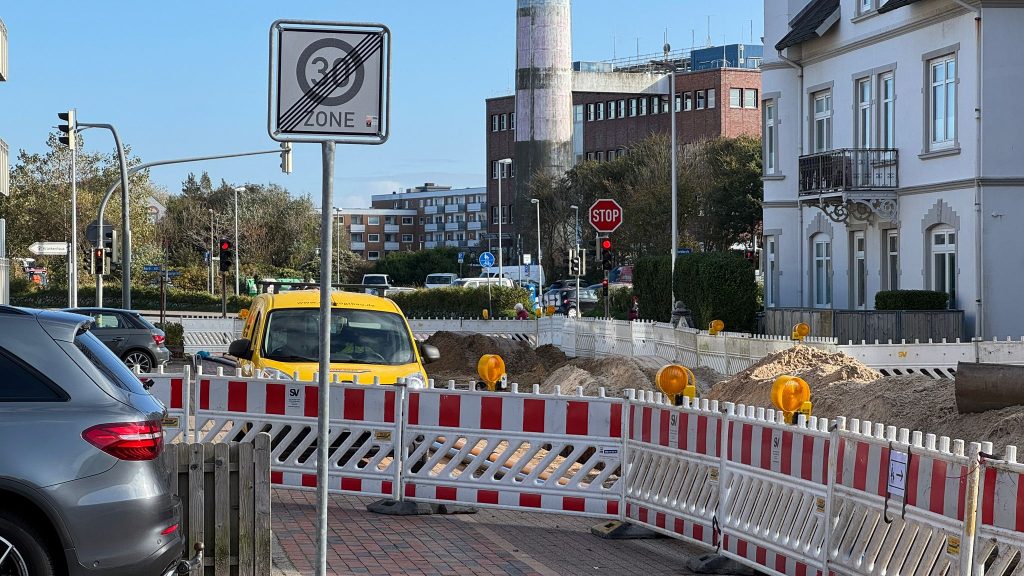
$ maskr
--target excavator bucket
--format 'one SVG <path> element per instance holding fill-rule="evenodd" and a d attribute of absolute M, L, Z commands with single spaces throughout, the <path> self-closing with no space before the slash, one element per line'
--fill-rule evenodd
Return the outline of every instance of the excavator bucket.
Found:
<path fill-rule="evenodd" d="M 1004 408 L 1009 406 L 1024 405 L 1024 366 L 989 363 L 973 363 L 959 362 L 954 382 L 956 406 L 959 413 L 973 413 Z"/>

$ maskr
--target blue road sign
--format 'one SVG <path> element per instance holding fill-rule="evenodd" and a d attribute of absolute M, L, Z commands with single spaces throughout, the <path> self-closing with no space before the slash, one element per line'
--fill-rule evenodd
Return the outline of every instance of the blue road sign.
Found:
<path fill-rule="evenodd" d="M 211 255 L 210 251 L 206 251 L 204 254 L 204 263 L 209 264 L 210 262 Z"/>
<path fill-rule="evenodd" d="M 494 265 L 495 259 L 493 254 L 489 252 L 482 252 L 479 257 L 479 262 L 480 266 L 486 268 L 490 267 Z"/>
<path fill-rule="evenodd" d="M 692 253 L 692 249 L 688 248 L 677 248 L 677 255 L 687 255 Z"/>
<path fill-rule="evenodd" d="M 143 267 L 143 271 L 146 272 L 159 272 L 161 269 L 161 265 L 144 265 Z"/>
<path fill-rule="evenodd" d="M 465 252 L 459 252 L 457 256 L 457 261 L 460 265 L 464 263 L 465 256 Z"/>
<path fill-rule="evenodd" d="M 166 277 L 171 278 L 177 277 L 181 275 L 181 271 L 167 271 L 166 273 Z"/>

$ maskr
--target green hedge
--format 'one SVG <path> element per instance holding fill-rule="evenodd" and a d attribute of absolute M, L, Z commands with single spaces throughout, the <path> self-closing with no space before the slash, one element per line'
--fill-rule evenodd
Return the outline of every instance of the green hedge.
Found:
<path fill-rule="evenodd" d="M 217 312 L 221 310 L 221 298 L 205 292 L 192 292 L 170 289 L 167 293 L 167 311 L 196 311 Z M 16 306 L 39 308 L 65 308 L 68 303 L 67 290 L 63 288 L 52 288 L 11 294 L 11 303 Z M 136 310 L 158 310 L 160 306 L 159 288 L 132 288 L 132 308 Z M 119 286 L 104 287 L 104 306 L 117 308 L 121 306 L 121 290 Z M 96 306 L 95 287 L 82 286 L 78 292 L 78 303 L 80 307 Z M 243 308 L 250 308 L 251 298 L 247 296 L 232 296 L 228 298 L 228 312 L 236 313 Z"/>
<path fill-rule="evenodd" d="M 633 286 L 639 302 L 639 314 L 641 319 L 669 322 L 671 314 L 671 262 L 669 256 L 647 256 L 639 259 L 634 266 Z"/>
<path fill-rule="evenodd" d="M 173 322 L 167 322 L 163 324 L 158 322 L 154 325 L 164 331 L 166 339 L 166 346 L 183 346 L 183 327 L 181 323 Z"/>
<path fill-rule="evenodd" d="M 679 256 L 676 261 L 675 290 L 677 299 L 683 301 L 691 311 L 696 327 L 705 329 L 712 320 L 718 319 L 724 321 L 727 331 L 750 332 L 755 328 L 758 305 L 757 285 L 753 265 L 738 253 L 726 252 L 706 252 Z"/>
<path fill-rule="evenodd" d="M 947 293 L 939 291 L 923 290 L 893 290 L 889 291 L 878 291 L 875 298 L 875 310 L 947 310 L 949 297 Z"/>
<path fill-rule="evenodd" d="M 479 288 L 447 288 L 394 293 L 389 296 L 402 310 L 408 318 L 446 317 L 451 318 L 479 318 L 488 306 L 488 287 Z M 529 311 L 530 300 L 528 291 L 522 288 L 495 287 L 491 287 L 491 317 L 513 317 L 515 303 L 522 303 Z"/>

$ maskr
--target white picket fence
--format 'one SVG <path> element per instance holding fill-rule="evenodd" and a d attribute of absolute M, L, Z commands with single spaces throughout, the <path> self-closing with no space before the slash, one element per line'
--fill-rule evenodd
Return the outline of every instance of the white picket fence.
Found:
<path fill-rule="evenodd" d="M 423 318 L 408 320 L 416 339 L 425 339 L 437 332 L 474 333 L 526 342 L 533 346 L 553 345 L 572 357 L 642 356 L 651 357 L 692 367 L 705 366 L 727 375 L 737 374 L 768 355 L 793 347 L 797 342 L 783 336 L 772 336 L 727 332 L 712 335 L 708 332 L 661 323 L 552 316 L 536 320 L 500 320 Z M 831 353 L 842 352 L 887 375 L 923 374 L 938 378 L 952 378 L 958 362 L 986 362 L 1024 365 L 1024 340 L 894 342 L 839 345 L 834 338 L 807 338 L 802 343 Z M 191 354 L 203 350 L 214 353 L 226 352 L 228 344 L 240 334 L 242 322 L 236 319 L 183 319 L 185 352 Z"/>

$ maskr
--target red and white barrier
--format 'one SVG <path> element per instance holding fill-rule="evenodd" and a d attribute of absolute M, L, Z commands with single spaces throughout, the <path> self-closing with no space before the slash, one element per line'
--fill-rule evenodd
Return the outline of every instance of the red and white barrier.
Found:
<path fill-rule="evenodd" d="M 827 419 L 801 418 L 796 425 L 785 424 L 782 412 L 727 403 L 721 492 L 718 519 L 722 532 L 722 553 L 766 573 L 779 575 L 827 573 L 826 546 L 828 536 L 829 466 L 830 442 Z"/>
<path fill-rule="evenodd" d="M 1017 576 L 1024 572 L 1024 464 L 1017 462 L 1017 447 L 1007 446 L 1003 460 L 982 457 L 981 464 L 981 494 L 979 498 L 980 520 L 975 546 L 974 573 L 980 576 Z M 991 445 L 982 445 L 983 452 L 991 452 Z"/>
<path fill-rule="evenodd" d="M 600 517 L 618 517 L 621 497 L 620 464 L 623 424 L 623 402 L 618 399 L 537 393 L 522 394 L 514 384 L 510 394 L 431 388 L 409 391 L 405 437 L 404 496 L 422 501 L 544 511 Z"/>
<path fill-rule="evenodd" d="M 316 383 L 279 379 L 244 378 L 238 373 L 229 376 L 220 371 L 215 376 L 197 374 L 198 402 L 196 414 L 197 442 L 232 441 L 251 441 L 260 431 L 271 434 L 271 479 L 274 484 L 299 488 L 316 488 L 319 388 Z M 357 384 L 341 384 L 336 379 L 331 383 L 329 420 L 331 424 L 329 458 L 330 490 L 367 495 L 385 495 L 397 498 L 401 467 L 394 450 L 401 437 L 404 399 L 404 386 L 364 386 Z"/>
<path fill-rule="evenodd" d="M 191 387 L 192 382 L 190 367 L 186 365 L 181 373 L 166 373 L 163 366 L 159 366 L 156 372 L 142 373 L 137 373 L 141 380 L 152 380 L 153 384 L 149 390 L 152 395 L 162 402 L 167 411 L 163 424 L 166 443 L 187 442 L 191 440 L 191 421 L 190 417 L 192 392 Z"/>
<path fill-rule="evenodd" d="M 688 398 L 684 407 L 674 407 L 664 401 L 661 394 L 641 393 L 629 396 L 626 403 L 629 425 L 624 450 L 624 519 L 662 533 L 707 546 L 715 546 L 718 542 L 713 520 L 719 502 L 720 444 L 723 421 L 716 402 L 704 401 L 691 407 Z"/>

